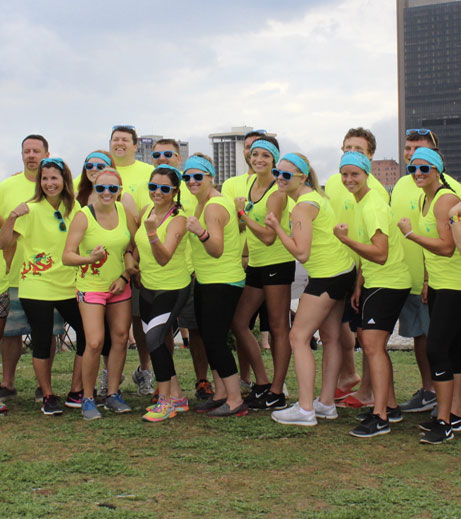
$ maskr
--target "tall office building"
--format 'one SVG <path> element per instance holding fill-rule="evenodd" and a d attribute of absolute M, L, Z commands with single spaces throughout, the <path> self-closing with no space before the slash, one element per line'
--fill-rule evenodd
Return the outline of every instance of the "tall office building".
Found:
<path fill-rule="evenodd" d="M 138 148 L 135 154 L 135 159 L 147 163 L 152 164 L 152 158 L 151 154 L 153 145 L 159 140 L 163 139 L 164 137 L 160 135 L 143 135 L 138 138 Z M 180 148 L 181 162 L 180 170 L 182 170 L 185 162 L 189 155 L 189 143 L 185 141 L 177 140 Z"/>
<path fill-rule="evenodd" d="M 461 1 L 431 0 L 397 0 L 398 50 L 400 164 L 404 167 L 403 150 L 405 139 L 405 129 L 420 128 L 429 128 L 439 136 L 440 149 L 446 160 L 446 171 L 459 179 L 461 178 Z"/>
<path fill-rule="evenodd" d="M 213 152 L 213 159 L 216 171 L 216 183 L 221 184 L 227 179 L 231 177 L 246 173 L 248 167 L 244 158 L 244 139 L 245 135 L 253 130 L 253 127 L 244 126 L 240 127 L 232 127 L 230 132 L 209 134 L 211 141 Z M 275 137 L 277 134 L 269 133 L 267 134 Z"/>

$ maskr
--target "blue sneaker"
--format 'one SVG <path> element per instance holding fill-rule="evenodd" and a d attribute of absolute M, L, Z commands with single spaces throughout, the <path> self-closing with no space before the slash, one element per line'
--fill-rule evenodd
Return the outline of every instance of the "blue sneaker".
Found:
<path fill-rule="evenodd" d="M 131 412 L 133 410 L 129 406 L 123 399 L 119 393 L 114 394 L 107 397 L 104 406 L 105 410 L 110 410 L 118 414 L 123 413 Z"/>
<path fill-rule="evenodd" d="M 82 411 L 83 418 L 88 421 L 102 418 L 101 417 L 101 414 L 97 408 L 94 399 L 88 398 L 83 398 L 81 407 Z"/>

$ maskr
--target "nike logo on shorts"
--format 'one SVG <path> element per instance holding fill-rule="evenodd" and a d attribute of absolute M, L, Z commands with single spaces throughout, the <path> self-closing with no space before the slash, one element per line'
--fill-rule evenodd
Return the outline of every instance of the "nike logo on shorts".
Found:
<path fill-rule="evenodd" d="M 441 371 L 443 372 L 435 372 L 435 376 L 441 376 L 447 372 L 445 371 Z"/>
<path fill-rule="evenodd" d="M 276 275 L 277 273 L 278 272 L 274 273 L 269 273 L 269 277 L 272 277 Z"/>

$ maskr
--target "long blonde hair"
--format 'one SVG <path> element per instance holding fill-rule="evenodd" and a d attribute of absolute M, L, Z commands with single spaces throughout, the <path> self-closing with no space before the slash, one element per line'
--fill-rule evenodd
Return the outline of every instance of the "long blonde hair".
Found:
<path fill-rule="evenodd" d="M 307 157 L 303 154 L 296 152 L 298 153 L 294 153 L 303 160 L 309 167 L 309 173 L 307 177 L 308 183 L 309 181 L 309 186 L 317 192 L 324 197 L 328 197 L 319 183 L 317 174 L 311 165 Z M 302 173 L 299 169 L 298 170 Z"/>

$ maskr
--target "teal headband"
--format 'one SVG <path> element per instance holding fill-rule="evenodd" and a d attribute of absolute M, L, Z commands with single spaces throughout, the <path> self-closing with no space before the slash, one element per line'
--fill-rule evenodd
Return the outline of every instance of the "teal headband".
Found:
<path fill-rule="evenodd" d="M 362 153 L 353 151 L 345 152 L 341 158 L 340 165 L 340 169 L 346 165 L 353 165 L 358 167 L 364 171 L 368 176 L 371 171 L 371 163 L 369 159 Z"/>
<path fill-rule="evenodd" d="M 438 153 L 432 149 L 424 147 L 420 147 L 416 149 L 416 150 L 411 159 L 410 164 L 412 164 L 415 159 L 420 159 L 424 160 L 432 165 L 436 167 L 440 174 L 444 172 L 444 166 L 443 161 L 439 153 Z"/>
<path fill-rule="evenodd" d="M 171 170 L 175 173 L 179 180 L 180 183 L 182 179 L 182 175 L 180 171 L 176 168 L 170 165 L 166 164 L 162 164 L 160 165 L 159 165 L 154 169 L 153 174 L 157 173 L 159 169 L 167 169 Z"/>
<path fill-rule="evenodd" d="M 102 160 L 108 165 L 112 167 L 113 165 L 111 160 L 106 154 L 99 152 L 94 152 L 92 153 L 91 153 L 86 157 L 85 162 L 89 161 L 89 159 L 94 158 L 98 158 Z"/>
<path fill-rule="evenodd" d="M 187 160 L 184 167 L 184 173 L 190 169 L 197 169 L 204 172 L 209 174 L 213 177 L 217 174 L 212 163 L 208 160 L 206 158 L 195 155 L 191 155 Z"/>
<path fill-rule="evenodd" d="M 268 141 L 263 139 L 258 139 L 253 142 L 253 143 L 250 149 L 250 156 L 254 149 L 259 148 L 265 149 L 271 153 L 274 159 L 275 163 L 277 163 L 280 159 L 280 152 L 275 145 Z"/>
<path fill-rule="evenodd" d="M 56 157 L 54 158 L 46 158 L 41 160 L 41 166 L 52 165 L 56 166 L 62 171 L 64 171 L 64 163 L 63 159 Z"/>
<path fill-rule="evenodd" d="M 308 164 L 300 157 L 297 154 L 293 153 L 289 153 L 285 155 L 284 155 L 281 160 L 286 160 L 290 162 L 298 168 L 304 175 L 308 176 L 310 169 Z"/>

